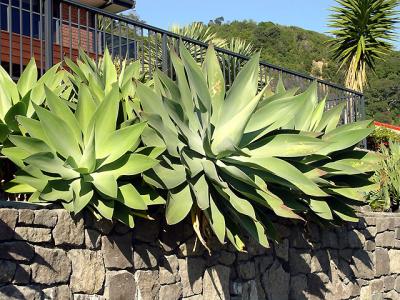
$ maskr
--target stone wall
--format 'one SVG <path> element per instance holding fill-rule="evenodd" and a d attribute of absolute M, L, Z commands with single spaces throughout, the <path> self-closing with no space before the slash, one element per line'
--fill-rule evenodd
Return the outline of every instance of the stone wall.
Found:
<path fill-rule="evenodd" d="M 251 244 L 248 253 L 238 253 L 230 246 L 214 246 L 212 256 L 200 245 L 195 246 L 195 239 L 190 225 L 166 227 L 155 222 L 138 221 L 134 230 L 104 222 L 96 222 L 90 217 L 71 218 L 68 213 L 60 209 L 34 209 L 19 204 L 16 208 L 0 208 L 0 299 L 74 299 L 78 300 L 115 299 L 189 299 L 193 300 L 234 299 L 400 299 L 400 216 L 393 214 L 365 214 L 357 225 L 328 230 L 309 225 L 280 222 L 277 227 L 283 241 L 267 250 Z"/>

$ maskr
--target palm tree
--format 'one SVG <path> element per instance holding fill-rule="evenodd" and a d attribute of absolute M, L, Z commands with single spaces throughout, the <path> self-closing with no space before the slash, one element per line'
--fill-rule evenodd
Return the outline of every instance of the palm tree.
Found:
<path fill-rule="evenodd" d="M 334 28 L 330 33 L 335 36 L 329 42 L 333 57 L 340 62 L 340 69 L 346 67 L 346 74 L 345 83 L 346 87 L 362 92 L 367 83 L 367 68 L 374 69 L 376 59 L 381 59 L 392 50 L 392 42 L 395 37 L 395 25 L 398 20 L 398 12 L 396 8 L 400 0 L 336 0 L 338 6 L 332 8 L 333 12 L 329 20 L 329 27 Z"/>

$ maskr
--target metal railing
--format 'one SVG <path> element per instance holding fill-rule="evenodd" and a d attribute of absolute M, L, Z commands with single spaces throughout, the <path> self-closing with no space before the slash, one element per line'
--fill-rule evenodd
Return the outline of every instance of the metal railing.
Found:
<path fill-rule="evenodd" d="M 170 49 L 176 49 L 180 39 L 200 63 L 204 60 L 207 44 L 146 24 L 130 19 L 121 15 L 117 15 L 71 0 L 0 0 L 0 62 L 14 77 L 18 77 L 29 58 L 34 56 L 42 72 L 57 62 L 61 61 L 66 57 L 76 59 L 79 54 L 77 49 L 81 48 L 97 61 L 102 55 L 107 47 L 113 57 L 140 60 L 142 68 L 150 76 L 157 67 L 173 77 L 172 65 L 169 56 Z M 346 108 L 342 117 L 343 123 L 349 123 L 364 118 L 364 99 L 363 94 L 332 83 L 261 61 L 259 77 L 260 86 L 271 80 L 271 87 L 276 86 L 277 80 L 281 78 L 287 88 L 298 87 L 303 90 L 316 80 L 318 87 L 318 93 L 320 98 L 327 96 L 327 108 L 333 107 L 339 103 L 346 102 Z M 232 84 L 234 78 L 249 58 L 221 48 L 216 48 L 219 58 L 224 70 L 225 79 L 228 86 Z M 3 18 L 8 18 L 6 23 Z"/>

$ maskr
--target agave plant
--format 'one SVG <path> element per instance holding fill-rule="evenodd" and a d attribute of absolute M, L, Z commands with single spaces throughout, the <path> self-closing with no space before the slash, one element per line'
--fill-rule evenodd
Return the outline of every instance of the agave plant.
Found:
<path fill-rule="evenodd" d="M 118 118 L 121 113 L 121 102 L 123 98 L 114 71 L 106 66 L 106 84 L 98 88 L 98 93 L 91 93 L 90 78 L 87 84 L 80 82 L 75 111 L 71 110 L 70 103 L 59 97 L 49 89 L 45 88 L 46 103 L 49 109 L 33 104 L 38 120 L 22 116 L 16 117 L 24 136 L 10 135 L 9 140 L 14 146 L 2 149 L 2 153 L 20 167 L 8 190 L 11 193 L 32 193 L 29 201 L 38 203 L 59 201 L 70 212 L 78 213 L 88 207 L 98 218 L 117 219 L 132 227 L 134 226 L 134 216 L 146 217 L 148 205 L 164 203 L 163 199 L 157 196 L 141 182 L 140 176 L 134 176 L 158 164 L 156 158 L 163 149 L 145 148 L 138 148 L 142 131 L 147 126 L 145 122 L 129 124 Z"/>
<path fill-rule="evenodd" d="M 15 119 L 16 115 L 24 115 L 30 117 L 34 114 L 33 103 L 38 105 L 42 104 L 45 98 L 44 91 L 45 84 L 50 89 L 58 93 L 62 91 L 63 87 L 62 83 L 64 75 L 59 69 L 60 64 L 55 65 L 50 69 L 38 80 L 38 70 L 34 59 L 33 57 L 22 73 L 17 83 L 16 84 L 6 71 L 0 65 L 0 143 L 4 142 L 9 134 L 13 132 L 19 132 L 19 128 Z"/>
<path fill-rule="evenodd" d="M 72 102 L 75 102 L 78 94 L 82 91 L 81 84 L 88 88 L 87 92 L 90 93 L 96 102 L 100 103 L 107 93 L 109 93 L 115 84 L 119 87 L 123 109 L 123 113 L 124 121 L 131 122 L 135 119 L 134 111 L 138 109 L 139 105 L 136 95 L 134 80 L 143 80 L 144 77 L 141 71 L 140 61 L 113 60 L 107 48 L 103 56 L 97 63 L 80 48 L 80 59 L 75 63 L 66 57 L 66 63 L 71 71 L 68 77 L 70 81 L 70 85 L 71 92 L 68 97 L 62 97 L 67 98 Z M 147 80 L 146 85 L 152 82 Z"/>
<path fill-rule="evenodd" d="M 167 191 L 166 219 L 168 224 L 177 224 L 190 214 L 196 232 L 202 242 L 206 244 L 203 228 L 208 225 L 222 244 L 227 239 L 239 250 L 245 249 L 243 235 L 249 235 L 265 247 L 269 246 L 268 238 L 277 238 L 270 220 L 271 212 L 281 217 L 298 219 L 311 218 L 327 222 L 356 221 L 356 217 L 350 205 L 363 202 L 365 194 L 372 184 L 369 180 L 373 166 L 374 157 L 363 151 L 354 150 L 355 146 L 373 130 L 368 121 L 337 127 L 343 106 L 324 112 L 325 101 L 318 102 L 316 83 L 305 92 L 297 95 L 295 90 L 286 91 L 281 82 L 275 93 L 263 98 L 266 88 L 258 92 L 258 74 L 259 54 L 253 56 L 240 72 L 230 89 L 226 91 L 223 75 L 215 52 L 210 45 L 201 69 L 185 47 L 180 44 L 180 58 L 172 50 L 171 59 L 176 75 L 175 82 L 159 71 L 154 78 L 154 90 L 138 82 L 137 92 L 143 109 L 141 116 L 153 128 L 141 137 L 147 146 L 166 147 L 166 152 L 160 155 L 161 163 L 143 174 L 145 181 L 156 187 Z"/>

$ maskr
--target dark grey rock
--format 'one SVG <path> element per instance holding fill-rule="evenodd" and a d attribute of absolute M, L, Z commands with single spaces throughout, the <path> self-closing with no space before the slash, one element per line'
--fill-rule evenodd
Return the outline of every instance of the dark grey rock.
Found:
<path fill-rule="evenodd" d="M 160 229 L 160 225 L 158 221 L 146 220 L 141 218 L 137 218 L 137 220 L 135 220 L 136 225 L 135 223 L 134 233 L 133 235 L 134 239 L 144 242 L 150 242 L 148 243 L 154 242 L 156 241 L 159 235 Z"/>
<path fill-rule="evenodd" d="M 104 257 L 104 261 L 106 268 L 112 268 L 125 269 L 133 267 L 133 259 L 132 238 L 131 234 L 127 234 L 123 236 L 102 236 L 102 252 Z"/>
<path fill-rule="evenodd" d="M 16 227 L 15 232 L 16 240 L 22 240 L 34 243 L 43 243 L 50 242 L 52 239 L 51 233 L 51 229 L 47 228 L 43 228 L 23 227 Z"/>
<path fill-rule="evenodd" d="M 31 261 L 34 255 L 34 252 L 33 247 L 26 242 L 22 241 L 17 241 L 13 242 L 4 242 L 0 243 L 0 259 L 8 259 L 18 261 Z"/>
<path fill-rule="evenodd" d="M 10 283 L 12 280 L 14 276 L 16 269 L 16 264 L 13 262 L 1 260 L 0 263 L 0 283 Z"/>
<path fill-rule="evenodd" d="M 390 261 L 389 257 L 388 252 L 386 249 L 382 248 L 376 248 L 375 253 L 375 274 L 378 278 L 382 275 L 386 275 L 390 273 Z"/>
<path fill-rule="evenodd" d="M 9 240 L 13 238 L 14 236 L 14 230 L 17 222 L 18 216 L 18 211 L 15 209 L 1 208 L 0 211 L 0 241 Z"/>
<path fill-rule="evenodd" d="M 286 272 L 278 261 L 275 261 L 271 268 L 267 272 L 263 274 L 262 279 L 262 283 L 263 287 L 268 299 L 279 299 L 284 300 L 289 299 L 289 292 L 290 274 Z"/>
<path fill-rule="evenodd" d="M 183 291 L 183 297 L 188 297 L 196 294 L 200 294 L 203 288 L 202 283 L 205 266 L 205 261 L 201 258 L 190 257 L 183 259 L 179 259 L 179 273 L 181 280 Z"/>
<path fill-rule="evenodd" d="M 20 284 L 27 284 L 30 282 L 31 274 L 31 269 L 29 265 L 18 264 L 16 267 L 13 283 Z"/>
<path fill-rule="evenodd" d="M 133 274 L 127 271 L 107 271 L 106 275 L 105 288 L 105 292 L 104 294 L 107 300 L 134 300 L 136 293 L 136 285 L 135 278 Z"/>
<path fill-rule="evenodd" d="M 245 281 L 250 280 L 255 278 L 256 272 L 255 267 L 255 263 L 251 261 L 247 262 L 241 263 L 237 266 L 237 273 L 240 279 L 245 280 Z"/>
<path fill-rule="evenodd" d="M 105 277 L 105 270 L 103 262 L 103 258 L 100 252 L 93 251 L 89 250 L 83 250 L 73 249 L 68 252 L 68 256 L 72 263 L 72 274 L 70 280 L 70 285 L 72 292 L 77 293 L 95 294 L 99 292 L 102 288 Z"/>
<path fill-rule="evenodd" d="M 386 232 L 378 233 L 375 239 L 376 246 L 379 247 L 388 247 L 393 248 L 394 246 L 395 236 L 395 232 L 393 231 L 388 231 Z"/>
<path fill-rule="evenodd" d="M 60 285 L 62 286 L 58 286 L 49 288 L 43 290 L 44 298 L 45 300 L 49 299 L 50 300 L 62 299 L 63 300 L 71 300 L 72 298 L 72 294 L 70 289 L 68 285 Z"/>
<path fill-rule="evenodd" d="M 295 275 L 301 273 L 305 274 L 310 272 L 311 270 L 311 266 L 310 268 L 311 262 L 311 257 L 310 253 L 303 250 L 290 249 L 290 262 L 289 260 L 290 266 L 290 271 L 292 275 Z"/>
<path fill-rule="evenodd" d="M 203 295 L 204 299 L 225 299 L 229 300 L 230 298 L 229 288 L 230 268 L 225 266 L 220 265 L 216 265 L 211 267 L 206 270 L 204 274 L 203 287 Z"/>
<path fill-rule="evenodd" d="M 298 274 L 300 275 L 293 276 L 291 277 L 290 282 L 290 292 L 289 290 L 290 295 L 290 299 L 295 299 L 297 300 L 306 299 L 306 295 L 305 293 L 307 289 L 307 276 L 302 274 Z"/>
<path fill-rule="evenodd" d="M 356 251 L 355 251 L 353 256 L 354 266 L 352 266 L 352 267 L 354 274 L 357 278 L 364 279 L 370 279 L 374 278 L 374 265 L 373 267 L 374 258 L 373 254 L 366 252 L 363 250 L 358 250 Z"/>
<path fill-rule="evenodd" d="M 161 286 L 159 293 L 159 299 L 172 300 L 178 300 L 182 298 L 182 287 L 181 283 L 176 283 L 169 285 Z"/>
<path fill-rule="evenodd" d="M 0 299 L 3 300 L 22 300 L 20 299 L 27 300 L 41 300 L 41 294 L 40 290 L 30 287 L 25 286 L 9 285 L 5 285 L 7 286 L 0 287 Z"/>
<path fill-rule="evenodd" d="M 95 250 L 99 249 L 101 246 L 101 235 L 98 231 L 91 229 L 85 229 L 85 244 L 86 248 L 90 249 Z"/>
<path fill-rule="evenodd" d="M 57 249 L 50 249 L 39 247 L 35 247 L 35 253 L 36 253 L 33 264 L 31 266 L 32 278 L 32 282 L 40 284 L 49 285 L 57 283 L 67 283 L 69 279 L 71 272 L 71 263 L 66 254 L 63 250 Z"/>
<path fill-rule="evenodd" d="M 32 225 L 35 217 L 34 210 L 26 209 L 19 209 L 18 212 L 19 213 L 18 222 L 20 224 L 28 225 Z"/>
<path fill-rule="evenodd" d="M 279 243 L 275 245 L 275 253 L 277 257 L 285 261 L 288 261 L 289 259 L 289 241 L 288 239 L 284 239 Z"/>
<path fill-rule="evenodd" d="M 235 262 L 236 258 L 236 254 L 228 251 L 223 251 L 225 250 L 221 251 L 221 254 L 218 259 L 219 263 L 223 264 L 224 265 L 230 266 L 231 265 Z"/>
<path fill-rule="evenodd" d="M 72 217 L 67 211 L 63 210 L 57 210 L 57 216 L 58 220 L 56 225 L 53 231 L 53 235 L 55 246 L 62 245 L 79 246 L 83 245 L 84 241 L 84 223 L 82 218 L 78 217 Z"/>
<path fill-rule="evenodd" d="M 35 211 L 34 216 L 35 214 L 34 220 L 34 224 L 52 228 L 57 224 L 57 212 L 52 210 L 45 209 L 43 210 L 39 210 Z"/>
<path fill-rule="evenodd" d="M 158 263 L 158 258 L 160 255 L 159 249 L 152 247 L 148 245 L 137 245 L 139 246 L 135 246 L 134 255 L 134 268 L 137 269 L 148 269 L 156 267 Z"/>
<path fill-rule="evenodd" d="M 170 255 L 172 256 L 166 256 L 162 261 L 162 265 L 160 266 L 159 275 L 160 284 L 162 285 L 167 284 L 171 284 L 177 282 L 180 278 L 178 272 L 179 267 L 179 263 L 178 258 L 174 255 Z"/>
<path fill-rule="evenodd" d="M 160 288 L 158 271 L 146 270 L 139 270 L 135 273 L 136 289 L 136 299 L 141 300 L 159 300 L 159 292 Z"/>

